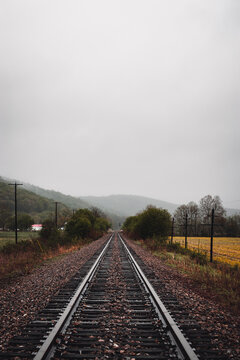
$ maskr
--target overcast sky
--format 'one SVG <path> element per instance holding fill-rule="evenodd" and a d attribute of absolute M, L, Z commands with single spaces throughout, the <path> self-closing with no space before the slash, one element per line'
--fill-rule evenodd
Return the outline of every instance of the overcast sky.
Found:
<path fill-rule="evenodd" d="M 119 1 L 109 0 L 0 0 L 0 175 L 18 179 L 46 188 L 77 196 L 86 195 L 131 194 L 143 195 L 177 203 L 198 202 L 201 197 L 208 194 L 220 196 L 227 207 L 240 208 L 240 169 L 239 165 L 240 141 L 240 0 L 123 0 Z"/>

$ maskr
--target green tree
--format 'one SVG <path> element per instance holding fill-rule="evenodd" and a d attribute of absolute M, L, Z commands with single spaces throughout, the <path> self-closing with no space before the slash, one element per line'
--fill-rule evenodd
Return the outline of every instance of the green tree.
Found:
<path fill-rule="evenodd" d="M 0 210 L 0 229 L 1 227 L 3 231 L 5 230 L 6 226 L 9 221 L 10 217 L 11 219 L 12 213 L 7 209 L 3 209 L 5 208 L 1 209 Z"/>
<path fill-rule="evenodd" d="M 144 239 L 148 238 L 157 237 L 167 238 L 169 234 L 169 230 L 171 225 L 171 217 L 168 211 L 163 209 L 159 209 L 155 207 L 150 206 L 140 214 L 139 215 L 139 219 L 136 225 L 137 231 L 140 236 Z"/>
<path fill-rule="evenodd" d="M 129 216 L 124 222 L 122 227 L 124 231 L 126 231 L 130 237 L 136 238 L 139 235 L 136 232 L 137 224 L 138 220 L 138 216 Z"/>
<path fill-rule="evenodd" d="M 135 216 L 129 217 L 125 221 L 123 225 L 123 229 L 128 232 L 131 236 L 135 237 L 140 237 L 144 239 L 156 237 L 160 239 L 167 239 L 170 230 L 171 224 L 171 217 L 168 211 L 164 209 L 160 209 L 152 206 L 148 206 L 144 211 Z"/>
<path fill-rule="evenodd" d="M 96 230 L 96 231 L 104 233 L 105 232 L 110 228 L 110 224 L 108 220 L 104 218 L 100 217 L 97 217 L 94 225 L 94 230 Z"/>
<path fill-rule="evenodd" d="M 30 215 L 26 214 L 20 214 L 18 217 L 18 226 L 19 230 L 24 231 L 22 230 L 27 230 L 32 226 L 30 225 L 34 224 L 34 220 Z"/>
<path fill-rule="evenodd" d="M 54 222 L 52 220 L 48 219 L 42 223 L 42 229 L 40 233 L 41 237 L 44 239 L 55 239 L 58 235 L 58 231 L 56 227 Z"/>
<path fill-rule="evenodd" d="M 100 209 L 96 207 L 92 206 L 94 207 L 91 207 L 90 209 L 92 213 L 96 219 L 101 217 L 102 218 L 106 218 L 106 216 L 104 212 Z"/>
<path fill-rule="evenodd" d="M 14 231 L 15 229 L 15 216 L 10 216 L 7 220 L 6 224 L 6 228 L 8 228 L 10 230 Z"/>
<path fill-rule="evenodd" d="M 72 237 L 83 238 L 87 237 L 90 233 L 91 229 L 92 228 L 91 223 L 87 216 L 85 216 L 82 214 L 77 214 L 79 215 L 73 217 L 67 224 L 65 229 L 66 233 Z"/>
<path fill-rule="evenodd" d="M 65 229 L 66 233 L 71 237 L 84 238 L 88 237 L 94 239 L 102 235 L 110 227 L 110 223 L 107 219 L 100 216 L 101 214 L 95 207 L 93 210 L 85 209 L 79 209 L 72 217 L 68 222 Z"/>

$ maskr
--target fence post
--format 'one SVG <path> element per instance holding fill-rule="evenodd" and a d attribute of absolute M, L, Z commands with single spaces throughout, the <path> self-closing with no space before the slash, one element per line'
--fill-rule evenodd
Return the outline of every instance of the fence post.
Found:
<path fill-rule="evenodd" d="M 172 223 L 171 236 L 171 245 L 173 243 L 174 229 L 174 216 L 172 219 Z"/>
<path fill-rule="evenodd" d="M 185 247 L 187 250 L 187 237 L 188 223 L 188 215 L 186 212 L 185 225 Z"/>
<path fill-rule="evenodd" d="M 210 262 L 214 261 L 213 260 L 213 244 L 214 228 L 214 208 L 212 209 L 211 222 L 211 233 L 210 248 Z"/>

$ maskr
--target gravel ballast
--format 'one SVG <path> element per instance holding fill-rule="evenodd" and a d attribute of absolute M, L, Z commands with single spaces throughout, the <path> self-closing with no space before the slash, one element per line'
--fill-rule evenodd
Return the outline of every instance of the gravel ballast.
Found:
<path fill-rule="evenodd" d="M 103 237 L 89 244 L 76 251 L 46 262 L 39 267 L 34 269 L 30 274 L 12 280 L 9 284 L 5 282 L 1 287 L 0 292 L 0 350 L 3 350 L 10 338 L 20 333 L 22 327 L 35 318 L 36 314 L 45 307 L 49 301 L 65 283 L 71 279 L 87 260 L 89 260 L 93 255 L 104 243 L 108 239 L 108 234 Z"/>
<path fill-rule="evenodd" d="M 42 266 L 34 269 L 31 274 L 11 280 L 11 283 L 2 285 L 0 293 L 0 351 L 5 348 L 10 338 L 20 333 L 22 327 L 35 318 L 36 314 L 46 306 L 52 296 L 54 296 L 65 283 L 70 280 L 88 259 L 101 247 L 108 237 L 108 235 L 74 252 L 50 261 L 45 262 Z M 204 296 L 204 292 L 188 277 L 179 273 L 177 270 L 170 267 L 160 259 L 138 245 L 134 242 L 127 239 L 127 243 L 164 284 L 164 286 L 176 296 L 180 304 L 188 311 L 189 315 L 211 334 L 212 341 L 223 354 L 227 355 L 229 359 L 236 360 L 240 360 L 240 320 L 233 314 L 225 310 L 214 301 Z"/>

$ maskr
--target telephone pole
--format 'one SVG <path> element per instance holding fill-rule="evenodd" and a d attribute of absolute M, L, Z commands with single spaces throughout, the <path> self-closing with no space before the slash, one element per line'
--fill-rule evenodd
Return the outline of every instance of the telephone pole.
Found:
<path fill-rule="evenodd" d="M 57 212 L 58 208 L 58 202 L 55 202 L 55 225 L 57 229 L 58 217 L 58 210 Z"/>
<path fill-rule="evenodd" d="M 14 184 L 9 184 L 7 185 L 14 186 L 15 188 L 15 239 L 16 245 L 18 240 L 17 219 L 17 186 L 24 185 L 22 184 L 19 183 L 19 184 L 15 182 Z"/>
<path fill-rule="evenodd" d="M 171 245 L 173 243 L 174 229 L 174 217 L 172 218 L 172 222 L 171 235 Z"/>
<path fill-rule="evenodd" d="M 214 228 L 214 213 L 215 211 L 213 207 L 211 217 L 211 235 L 210 250 L 210 262 L 214 261 L 213 260 L 213 244 Z"/>
<path fill-rule="evenodd" d="M 185 247 L 187 250 L 187 242 L 188 228 L 188 215 L 186 212 L 185 225 Z"/>

